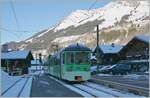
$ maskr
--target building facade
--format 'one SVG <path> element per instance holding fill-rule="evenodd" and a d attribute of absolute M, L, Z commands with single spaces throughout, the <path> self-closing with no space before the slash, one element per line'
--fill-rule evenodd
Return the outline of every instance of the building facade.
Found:
<path fill-rule="evenodd" d="M 28 72 L 28 67 L 31 66 L 31 60 L 33 60 L 33 57 L 31 51 L 13 51 L 9 52 L 1 53 L 1 65 L 2 69 L 9 73 L 14 74 L 27 74 Z"/>

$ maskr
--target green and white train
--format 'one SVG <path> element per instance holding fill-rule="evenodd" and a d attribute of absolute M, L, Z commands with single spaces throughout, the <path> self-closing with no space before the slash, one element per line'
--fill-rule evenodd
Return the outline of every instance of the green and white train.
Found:
<path fill-rule="evenodd" d="M 90 79 L 91 78 L 90 65 L 90 60 L 91 50 L 87 47 L 77 43 L 78 44 L 71 45 L 61 50 L 60 51 L 49 58 L 47 63 L 48 63 L 48 72 L 52 75 L 61 79 L 69 81 L 86 81 Z"/>

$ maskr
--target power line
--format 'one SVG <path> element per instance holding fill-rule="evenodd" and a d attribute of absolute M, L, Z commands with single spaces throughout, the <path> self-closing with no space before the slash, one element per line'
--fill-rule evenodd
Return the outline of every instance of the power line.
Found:
<path fill-rule="evenodd" d="M 0 29 L 2 30 L 0 31 L 4 31 L 8 32 L 17 38 L 20 38 L 20 36 L 16 33 L 5 30 Z"/>
<path fill-rule="evenodd" d="M 10 4 L 12 11 L 13 12 L 16 23 L 18 29 L 19 31 L 19 24 L 15 10 L 13 2 L 13 0 L 10 0 Z"/>
<path fill-rule="evenodd" d="M 95 6 L 95 5 L 98 1 L 99 0 L 95 0 L 93 4 L 89 7 L 89 10 Z"/>
<path fill-rule="evenodd" d="M 21 30 L 15 30 L 11 29 L 3 28 L 0 27 L 0 30 L 4 31 L 13 32 L 22 32 L 26 33 L 31 32 L 36 32 L 38 31 L 33 31 Z"/>

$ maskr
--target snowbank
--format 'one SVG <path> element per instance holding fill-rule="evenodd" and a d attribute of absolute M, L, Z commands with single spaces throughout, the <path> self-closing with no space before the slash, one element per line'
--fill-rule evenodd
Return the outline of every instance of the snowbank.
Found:
<path fill-rule="evenodd" d="M 128 78 L 136 80 L 148 80 L 149 78 L 149 76 L 147 75 L 140 75 L 134 74 L 131 74 L 123 76 L 123 78 Z"/>
<path fill-rule="evenodd" d="M 98 74 L 98 76 L 113 76 L 110 74 Z"/>
<path fill-rule="evenodd" d="M 90 68 L 91 72 L 97 71 L 97 66 L 93 66 Z"/>

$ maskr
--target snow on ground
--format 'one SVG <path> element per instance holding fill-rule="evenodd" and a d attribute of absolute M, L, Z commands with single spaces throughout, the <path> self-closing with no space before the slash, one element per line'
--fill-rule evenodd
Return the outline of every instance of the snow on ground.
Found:
<path fill-rule="evenodd" d="M 110 69 L 108 68 L 112 66 L 111 65 L 108 65 L 104 66 L 98 70 L 100 71 Z"/>
<path fill-rule="evenodd" d="M 31 38 L 25 41 L 26 42 L 30 42 L 30 44 L 33 40 L 33 38 Z"/>
<path fill-rule="evenodd" d="M 27 83 L 24 88 L 20 95 L 19 94 L 23 87 L 27 79 L 27 77 L 25 77 L 14 86 L 7 91 L 3 96 L 6 97 L 18 97 L 16 96 L 25 97 L 29 97 L 30 95 L 32 81 L 32 77 L 30 77 L 28 81 L 27 82 Z"/>
<path fill-rule="evenodd" d="M 140 75 L 134 74 L 130 74 L 128 75 L 124 75 L 123 78 L 128 78 L 136 80 L 148 80 L 149 79 L 149 75 Z"/>
<path fill-rule="evenodd" d="M 93 72 L 97 71 L 97 66 L 93 66 L 90 68 L 91 72 Z"/>
<path fill-rule="evenodd" d="M 96 74 L 99 76 L 112 76 L 112 74 Z"/>
<path fill-rule="evenodd" d="M 46 66 L 42 66 L 38 65 L 39 66 L 32 65 L 34 66 L 29 67 L 29 74 L 32 75 L 38 75 L 42 73 L 44 73 L 44 67 Z"/>
<path fill-rule="evenodd" d="M 8 73 L 5 72 L 0 69 L 1 75 L 1 92 L 4 92 L 6 90 L 13 84 L 23 76 L 9 76 Z"/>
<path fill-rule="evenodd" d="M 24 89 L 21 94 L 20 96 L 23 97 L 29 97 L 30 95 L 32 85 L 32 81 L 33 77 L 30 77 L 25 87 L 24 88 Z"/>
<path fill-rule="evenodd" d="M 85 86 L 86 85 L 77 84 L 76 86 L 94 95 L 101 97 L 113 97 L 113 96 L 107 93 L 102 92 L 94 89 L 93 91 L 93 88 Z"/>
<path fill-rule="evenodd" d="M 9 89 L 3 96 L 6 97 L 17 97 L 18 95 L 18 94 L 22 88 L 22 85 L 25 83 L 26 79 L 27 78 L 24 78 L 14 86 L 11 88 L 10 87 L 10 91 Z"/>
<path fill-rule="evenodd" d="M 134 94 L 123 91 L 120 91 L 115 89 L 109 88 L 105 86 L 102 85 L 89 82 L 86 82 L 86 84 L 95 88 L 109 93 L 120 97 L 140 97 L 142 96 L 134 95 Z"/>
<path fill-rule="evenodd" d="M 99 26 L 100 29 L 105 28 L 110 26 L 114 26 L 116 22 L 120 22 L 123 16 L 126 15 L 130 14 L 130 12 L 133 8 L 134 7 L 126 6 L 125 6 L 119 3 L 115 2 L 112 2 L 110 3 L 105 7 L 104 8 L 105 11 L 103 17 L 99 18 L 101 19 L 105 19 L 105 21 L 100 25 Z"/>
<path fill-rule="evenodd" d="M 82 35 L 74 35 L 70 36 L 62 37 L 57 38 L 51 42 L 57 42 L 62 43 L 70 41 L 75 40 L 81 36 Z"/>
<path fill-rule="evenodd" d="M 40 37 L 47 33 L 53 29 L 55 28 L 53 27 L 49 29 L 42 33 L 37 36 L 38 37 Z"/>
<path fill-rule="evenodd" d="M 133 21 L 134 24 L 142 24 L 146 22 L 150 22 L 146 20 L 147 21 L 142 20 L 147 16 L 149 16 L 149 5 L 148 1 L 144 2 L 146 1 L 140 1 L 140 3 L 138 7 L 133 11 L 132 12 L 132 16 L 129 17 L 129 21 Z M 138 20 L 138 21 L 137 22 L 137 20 Z"/>
<path fill-rule="evenodd" d="M 97 71 L 97 65 L 93 65 L 93 67 L 92 65 L 90 69 L 92 73 L 93 72 Z M 106 64 L 105 66 L 103 65 L 99 65 L 99 70 L 100 70 L 104 68 L 105 68 Z"/>
<path fill-rule="evenodd" d="M 78 24 L 79 22 L 83 20 L 88 18 L 89 16 L 88 11 L 84 10 L 78 10 L 72 13 L 61 22 L 57 27 L 57 29 L 56 27 L 54 31 L 56 31 L 67 28 L 67 27 Z"/>
<path fill-rule="evenodd" d="M 30 95 L 31 88 L 32 82 L 32 77 L 28 76 L 26 77 L 27 76 L 22 77 L 24 76 L 10 76 L 5 72 L 1 70 L 1 93 L 2 93 L 8 89 L 9 87 L 10 89 L 5 93 L 4 93 L 3 97 L 17 97 L 19 93 L 27 79 L 27 77 L 29 77 L 29 79 L 23 90 L 23 91 L 20 96 L 25 97 L 29 97 Z M 12 88 L 11 86 L 17 81 L 19 80 L 20 80 L 20 81 L 16 83 Z"/>

